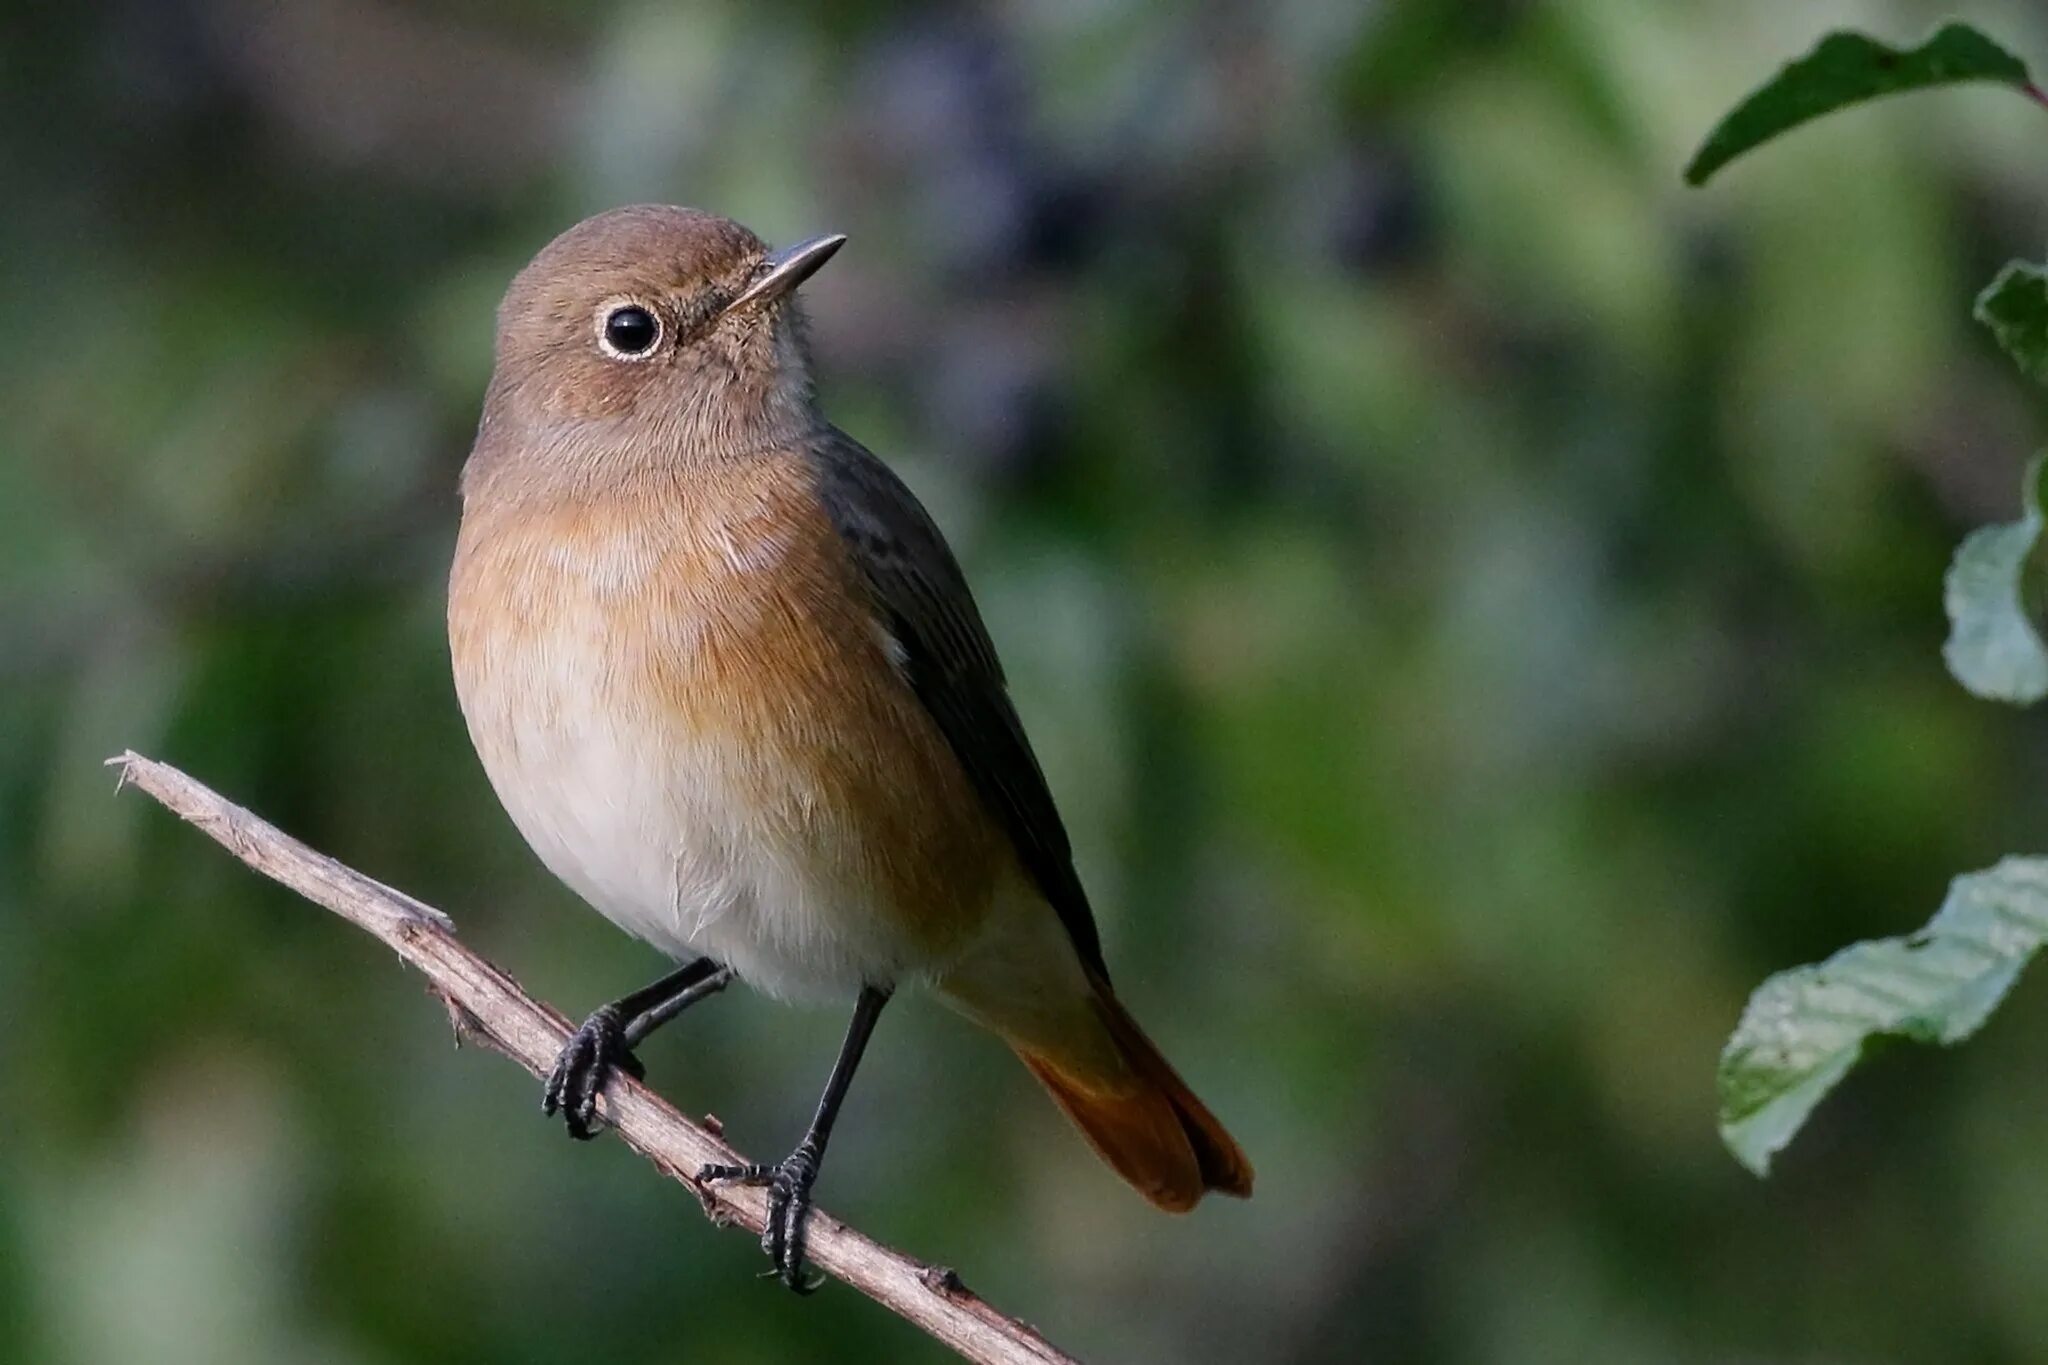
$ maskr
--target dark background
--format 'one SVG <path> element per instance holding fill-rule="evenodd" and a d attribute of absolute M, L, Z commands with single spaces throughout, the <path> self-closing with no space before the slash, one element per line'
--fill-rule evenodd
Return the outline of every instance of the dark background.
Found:
<path fill-rule="evenodd" d="M 837 229 L 852 242 L 807 291 L 828 410 L 921 491 L 967 561 L 1070 826 L 1124 994 L 1254 1155 L 1259 1197 L 1157 1216 L 1100 1167 L 998 1045 L 924 1002 L 891 1012 L 838 1133 L 822 1202 L 1102 1361 L 2011 1361 L 2048 1358 L 2048 989 L 2030 981 L 1981 1039 L 1954 1055 L 1902 1049 L 1831 1102 L 1767 1184 L 1743 1174 L 1716 1141 L 1712 1068 L 1749 989 L 1768 972 L 1925 919 L 1950 875 L 2040 847 L 2048 730 L 1953 686 L 1940 665 L 1942 567 L 1967 527 L 2007 515 L 2047 411 L 1968 319 L 1969 296 L 2008 254 L 2039 253 L 2048 185 L 2048 118 L 1993 90 L 1926 95 L 1818 125 L 1691 193 L 1677 171 L 1718 113 L 1835 22 L 1909 41 L 1957 11 L 2048 66 L 2048 20 L 2036 4 L 1643 0 L 887 5 L 121 0 L 6 8 L 0 38 L 0 1358 L 53 1363 L 937 1360 L 934 1345 L 843 1287 L 800 1303 L 758 1279 L 759 1253 L 613 1142 L 573 1147 L 514 1067 L 452 1046 L 438 1009 L 380 947 L 252 875 L 137 796 L 116 800 L 101 759 L 128 746 L 177 762 L 327 851 L 449 910 L 470 942 L 577 1015 L 661 967 L 546 877 L 497 808 L 466 742 L 447 677 L 442 587 L 498 293 L 527 255 L 585 213 L 642 199 L 717 208 L 779 242 Z M 760 1156 L 786 1150 L 807 1116 L 844 1020 L 731 994 L 645 1048 L 655 1084 Z"/>

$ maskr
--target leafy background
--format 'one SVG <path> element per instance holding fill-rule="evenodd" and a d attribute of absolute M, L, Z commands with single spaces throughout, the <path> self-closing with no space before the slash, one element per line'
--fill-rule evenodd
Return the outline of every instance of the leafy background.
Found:
<path fill-rule="evenodd" d="M 0 16 L 0 876 L 0 1355 L 34 1361 L 936 1360 L 938 1349 L 844 1289 L 799 1304 L 754 1278 L 759 1256 L 613 1142 L 572 1148 L 513 1067 L 452 1049 L 437 1010 L 379 948 L 250 875 L 137 799 L 115 800 L 99 760 L 128 745 L 177 762 L 323 848 L 437 904 L 540 994 L 578 1012 L 660 968 L 541 874 L 495 806 L 465 742 L 446 677 L 440 588 L 498 290 L 541 240 L 593 209 L 648 198 L 718 207 L 778 240 L 835 228 L 854 241 L 808 291 L 829 408 L 923 491 L 967 559 L 1080 850 L 1123 990 L 1259 1161 L 1259 1198 L 1165 1220 L 1120 1190 L 996 1046 L 925 1004 L 891 1015 L 836 1138 L 823 1201 L 1100 1359 L 2020 1361 L 2048 1355 L 2047 991 L 2022 987 L 1968 1050 L 1900 1050 L 1847 1084 L 1759 1184 L 1715 1134 L 1714 1058 L 1756 980 L 1849 942 L 1918 928 L 1955 873 L 2042 848 L 2043 718 L 1971 699 L 1943 672 L 1941 572 L 1966 529 L 2006 519 L 2048 410 L 1969 317 L 1973 290 L 2042 237 L 2048 123 L 2002 91 L 1927 94 L 1815 124 L 1691 193 L 1678 174 L 1710 123 L 1763 75 L 1840 23 L 1908 41 L 1956 13 L 2048 65 L 2048 19 L 2032 4 L 1632 0 L 935 6 L 120 0 Z M 843 1021 L 730 995 L 647 1046 L 655 1082 L 759 1153 L 786 1147 L 807 1113 Z"/>

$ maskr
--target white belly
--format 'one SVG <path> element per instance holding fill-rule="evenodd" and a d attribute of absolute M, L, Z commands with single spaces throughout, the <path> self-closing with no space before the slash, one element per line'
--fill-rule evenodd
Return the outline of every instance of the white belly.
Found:
<path fill-rule="evenodd" d="M 551 872 L 614 923 L 679 959 L 709 955 L 769 994 L 790 998 L 846 997 L 868 982 L 887 984 L 930 967 L 916 944 L 901 940 L 866 888 L 837 877 L 830 845 L 852 833 L 834 827 L 802 792 L 787 790 L 763 809 L 761 756 L 647 732 L 606 706 L 592 687 L 570 685 L 555 691 L 552 707 L 530 710 L 524 724 L 470 715 L 473 737 L 493 785 L 520 832 Z M 553 711 L 552 723 L 533 724 L 542 709 Z M 814 819 L 792 822 L 791 813 L 809 809 Z"/>

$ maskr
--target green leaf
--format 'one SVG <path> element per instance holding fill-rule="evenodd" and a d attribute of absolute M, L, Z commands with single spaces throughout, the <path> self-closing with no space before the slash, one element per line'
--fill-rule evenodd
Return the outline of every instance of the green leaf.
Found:
<path fill-rule="evenodd" d="M 1755 992 L 1722 1055 L 1719 1072 L 1721 1137 L 1738 1160 L 1758 1175 L 1766 1174 L 1771 1158 L 1797 1133 L 1820 1100 L 1856 1065 L 1870 1039 L 1887 1036 L 1951 1046 L 1974 1033 L 2006 994 L 2023 968 L 2048 939 L 2048 858 L 2010 857 L 1990 869 L 1956 878 L 1944 903 L 1924 929 L 1910 936 L 1855 944 L 1825 961 L 1772 976 Z"/>
<path fill-rule="evenodd" d="M 1966 82 L 1995 82 L 2041 99 L 2020 59 L 1969 25 L 1951 22 L 1918 48 L 1902 51 L 1855 32 L 1830 33 L 1810 54 L 1788 66 L 1747 98 L 1718 124 L 1684 171 L 1688 184 L 1700 185 L 1733 159 L 1793 128 L 1834 111 L 1895 93 Z"/>
<path fill-rule="evenodd" d="M 1977 298 L 1973 315 L 1993 332 L 2003 349 L 2011 356 L 2025 374 L 2039 383 L 2048 384 L 2048 266 L 2013 260 Z"/>
<path fill-rule="evenodd" d="M 1979 528 L 1961 542 L 1947 575 L 1944 598 L 1951 629 L 1942 654 L 1952 675 L 1973 694 L 1989 699 L 2028 705 L 2048 695 L 2048 646 L 2043 646 L 2043 623 L 2048 620 L 2048 546 L 2043 543 L 2043 478 L 2048 472 L 2048 457 L 2037 456 L 2028 470 L 2024 486 L 2024 516 L 2017 522 Z"/>

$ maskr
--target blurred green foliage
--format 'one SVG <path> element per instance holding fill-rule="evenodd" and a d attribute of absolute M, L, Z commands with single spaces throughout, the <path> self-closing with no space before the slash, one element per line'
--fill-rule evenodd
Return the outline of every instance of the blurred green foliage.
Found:
<path fill-rule="evenodd" d="M 1855 943 L 1821 963 L 1776 973 L 1754 992 L 1721 1057 L 1721 1133 L 1735 1156 L 1761 1176 L 1822 1098 L 1850 1073 L 1875 1038 L 1954 1044 L 1979 1030 L 2042 944 L 2041 859 L 2011 858 L 1990 870 L 1958 878 L 1934 919 L 1912 935 Z M 1829 33 L 1811 53 L 1781 69 L 1718 123 L 1686 171 L 1696 185 L 1745 152 L 1828 113 L 1906 91 L 1984 81 L 2003 84 L 2048 107 L 2020 59 L 1968 24 L 1951 22 L 1919 47 L 1904 51 L 1852 30 Z M 1944 601 L 1951 627 L 1942 654 L 1954 678 L 1976 696 L 2028 705 L 2048 693 L 2048 644 L 2044 644 L 2040 485 L 2048 460 L 2037 455 L 2025 473 L 2021 521 L 1977 528 L 1959 546 L 1945 579 Z M 2043 267 L 2012 260 L 1977 297 L 1973 312 L 2026 374 L 2041 380 L 2048 329 Z"/>
<path fill-rule="evenodd" d="M 1716 1141 L 1712 1059 L 1756 979 L 1854 938 L 1914 927 L 1954 871 L 2037 846 L 2045 721 L 1973 701 L 1942 672 L 1941 567 L 1966 528 L 2001 517 L 2046 413 L 1968 316 L 1968 290 L 2039 229 L 2048 182 L 2033 117 L 2003 92 L 1951 92 L 1817 126 L 1695 196 L 1678 175 L 1698 133 L 1772 65 L 1838 23 L 1899 35 L 1958 12 L 2028 55 L 2048 54 L 2048 19 L 2031 3 L 1297 0 L 1266 6 L 485 5 L 472 0 L 116 0 L 96 7 L 9 7 L 0 21 L 0 262 L 0 824 L 0 1343 L 28 1362 L 936 1360 L 933 1345 L 843 1289 L 800 1303 L 756 1279 L 759 1255 L 615 1143 L 567 1144 L 513 1067 L 453 1050 L 437 1010 L 384 953 L 112 788 L 100 760 L 128 746 L 174 761 L 320 847 L 453 913 L 467 938 L 572 1013 L 652 977 L 662 965 L 548 880 L 497 809 L 466 744 L 447 679 L 440 591 L 498 291 L 541 241 L 591 210 L 647 198 L 720 209 L 778 241 L 839 229 L 853 242 L 807 292 L 828 409 L 923 492 L 966 559 L 1078 847 L 1122 991 L 1259 1163 L 1259 1197 L 1167 1220 L 1119 1188 L 994 1042 L 925 1006 L 885 1021 L 837 1136 L 821 1200 L 1098 1360 L 2036 1360 L 2048 1351 L 2048 1077 L 2038 1063 L 2048 992 L 2022 990 L 1966 1052 L 1899 1056 L 1855 1079 L 1759 1187 Z M 766 1153 L 800 1130 L 844 1021 L 733 993 L 645 1051 L 655 1084 Z"/>

